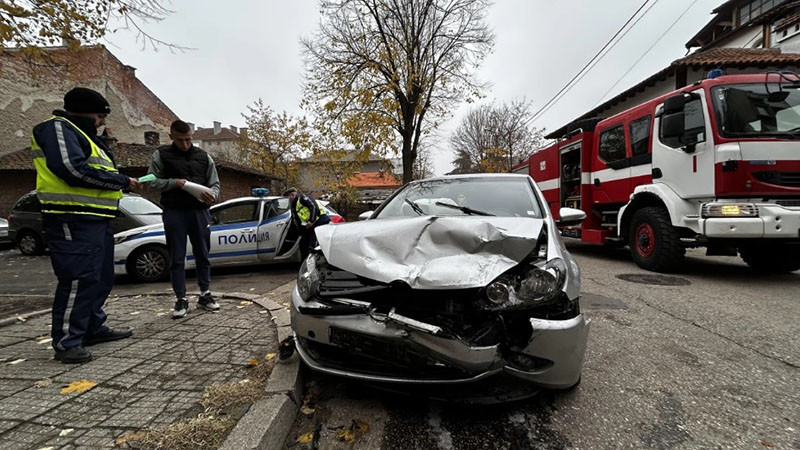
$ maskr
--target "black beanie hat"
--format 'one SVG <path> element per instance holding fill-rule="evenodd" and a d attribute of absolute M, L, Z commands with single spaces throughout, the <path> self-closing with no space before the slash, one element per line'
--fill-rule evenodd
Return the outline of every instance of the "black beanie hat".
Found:
<path fill-rule="evenodd" d="M 64 109 L 69 112 L 78 113 L 109 114 L 111 111 L 108 101 L 98 92 L 88 88 L 80 87 L 75 87 L 64 95 Z"/>

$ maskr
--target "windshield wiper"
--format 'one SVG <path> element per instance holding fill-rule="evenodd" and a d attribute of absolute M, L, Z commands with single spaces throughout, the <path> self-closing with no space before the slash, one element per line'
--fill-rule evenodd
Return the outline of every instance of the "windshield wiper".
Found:
<path fill-rule="evenodd" d="M 410 205 L 415 212 L 419 215 L 424 215 L 425 213 L 424 212 L 419 205 L 417 205 L 414 201 L 410 200 L 407 197 L 403 200 Z"/>
<path fill-rule="evenodd" d="M 492 216 L 496 215 L 487 212 L 476 210 L 468 207 L 455 205 L 447 203 L 441 202 L 435 202 L 436 205 L 460 210 L 466 214 L 471 215 Z"/>

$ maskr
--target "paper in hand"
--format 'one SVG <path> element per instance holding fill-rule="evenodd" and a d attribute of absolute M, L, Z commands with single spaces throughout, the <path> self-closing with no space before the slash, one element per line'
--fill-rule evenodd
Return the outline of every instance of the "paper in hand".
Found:
<path fill-rule="evenodd" d="M 156 178 L 154 174 L 148 174 L 139 178 L 138 177 L 138 182 L 143 183 L 148 183 L 154 181 Z"/>
<path fill-rule="evenodd" d="M 186 181 L 186 183 L 182 187 L 182 189 L 188 192 L 200 201 L 203 201 L 202 194 L 204 191 L 215 197 L 213 190 L 207 187 L 190 181 Z"/>

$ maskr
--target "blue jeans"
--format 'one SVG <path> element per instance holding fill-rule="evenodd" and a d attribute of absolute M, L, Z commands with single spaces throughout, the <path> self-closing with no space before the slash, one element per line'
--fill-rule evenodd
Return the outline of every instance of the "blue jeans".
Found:
<path fill-rule="evenodd" d="M 187 241 L 187 235 L 192 245 L 193 253 L 196 264 L 197 281 L 201 292 L 210 289 L 210 264 L 209 260 L 210 238 L 210 213 L 208 209 L 175 209 L 165 208 L 162 215 L 167 246 L 170 256 L 170 274 L 173 290 L 177 298 L 184 298 L 186 294 L 185 265 Z"/>

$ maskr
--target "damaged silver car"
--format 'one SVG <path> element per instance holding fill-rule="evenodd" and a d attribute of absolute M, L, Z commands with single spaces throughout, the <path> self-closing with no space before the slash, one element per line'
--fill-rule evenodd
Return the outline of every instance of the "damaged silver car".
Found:
<path fill-rule="evenodd" d="M 580 379 L 589 325 L 580 309 L 580 277 L 578 265 L 566 249 L 543 195 L 530 177 L 521 174 L 449 176 L 413 182 L 400 189 L 364 221 L 317 228 L 318 248 L 303 262 L 292 297 L 291 314 L 297 350 L 303 361 L 316 371 L 367 381 L 423 384 L 476 382 L 503 373 L 546 388 L 563 389 L 576 385 Z M 581 211 L 563 207 L 559 223 L 579 223 L 586 215 Z"/>

